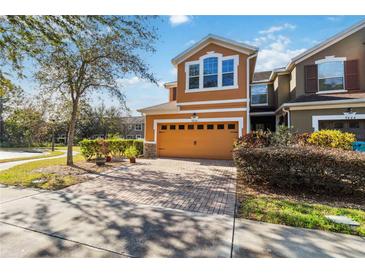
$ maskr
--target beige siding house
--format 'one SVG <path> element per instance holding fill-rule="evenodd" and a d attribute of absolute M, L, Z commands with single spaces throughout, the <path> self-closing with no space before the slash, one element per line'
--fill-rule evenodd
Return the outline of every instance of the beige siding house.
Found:
<path fill-rule="evenodd" d="M 259 103 L 255 105 L 255 101 L 251 100 L 251 125 L 253 129 L 271 129 L 281 124 L 293 127 L 299 132 L 309 132 L 322 129 L 336 129 L 356 133 L 358 140 L 365 140 L 365 20 L 332 37 L 292 59 L 286 67 L 264 72 L 256 72 L 251 87 L 251 97 L 258 97 Z"/>

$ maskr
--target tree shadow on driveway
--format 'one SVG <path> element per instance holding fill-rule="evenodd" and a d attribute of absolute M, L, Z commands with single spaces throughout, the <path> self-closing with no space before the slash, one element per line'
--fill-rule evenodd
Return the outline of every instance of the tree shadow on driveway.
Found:
<path fill-rule="evenodd" d="M 196 214 L 175 210 L 170 210 L 156 207 L 135 205 L 124 201 L 109 199 L 100 199 L 95 196 L 86 195 L 82 196 L 59 192 L 55 193 L 46 192 L 35 196 L 2 205 L 1 210 L 1 221 L 6 223 L 52 235 L 53 245 L 46 249 L 37 251 L 31 257 L 41 257 L 64 252 L 65 247 L 63 239 L 110 251 L 121 255 L 133 257 L 229 257 L 232 231 L 232 218 L 224 216 Z M 11 245 L 3 240 L 1 244 Z"/>

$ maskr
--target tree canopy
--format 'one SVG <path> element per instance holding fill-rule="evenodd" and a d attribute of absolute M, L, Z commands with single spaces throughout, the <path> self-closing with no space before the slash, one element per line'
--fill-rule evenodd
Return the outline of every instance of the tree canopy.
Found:
<path fill-rule="evenodd" d="M 153 44 L 157 36 L 150 17 L 132 16 L 120 16 L 104 18 L 104 24 L 97 23 L 89 24 L 87 31 L 83 31 L 73 35 L 71 39 L 62 40 L 62 43 L 55 46 L 53 44 L 45 45 L 43 52 L 37 59 L 40 65 L 36 77 L 44 91 L 57 92 L 69 98 L 72 102 L 72 108 L 68 134 L 68 154 L 67 163 L 72 165 L 72 149 L 78 112 L 79 101 L 84 99 L 93 92 L 102 92 L 118 99 L 123 107 L 125 99 L 118 81 L 131 74 L 154 83 L 158 82 L 141 55 L 142 52 L 154 52 Z"/>

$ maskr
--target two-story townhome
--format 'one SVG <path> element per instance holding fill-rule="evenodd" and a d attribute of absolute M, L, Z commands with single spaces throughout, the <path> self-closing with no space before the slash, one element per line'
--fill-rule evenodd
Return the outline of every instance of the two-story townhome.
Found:
<path fill-rule="evenodd" d="M 358 140 L 365 140 L 365 21 L 362 21 L 293 58 L 286 67 L 263 72 L 256 72 L 251 87 L 251 117 L 252 129 L 274 129 L 276 125 L 283 124 L 292 127 L 299 132 L 310 132 L 322 129 L 338 129 L 343 131 L 356 133 Z"/>
<path fill-rule="evenodd" d="M 285 125 L 299 132 L 310 132 L 321 129 L 337 129 L 355 133 L 358 140 L 365 140 L 365 21 L 362 21 L 292 59 L 286 67 L 254 73 L 258 49 L 252 46 L 213 35 L 209 35 L 173 59 L 172 63 L 177 69 L 177 81 L 164 84 L 169 93 L 169 102 L 139 110 L 145 116 L 145 157 L 190 157 L 197 158 L 230 159 L 233 140 L 252 130 L 275 130 L 278 125 Z"/>
<path fill-rule="evenodd" d="M 139 110 L 145 117 L 145 157 L 184 157 L 222 159 L 232 159 L 232 144 L 235 139 L 250 131 L 249 114 L 249 85 L 252 80 L 258 48 L 213 35 L 209 35 L 171 60 L 173 64 L 177 69 L 177 81 L 164 85 L 169 91 L 169 102 Z"/>

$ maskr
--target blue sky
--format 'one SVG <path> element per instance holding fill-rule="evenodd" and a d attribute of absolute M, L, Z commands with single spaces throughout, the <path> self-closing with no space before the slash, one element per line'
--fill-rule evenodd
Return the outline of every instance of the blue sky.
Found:
<path fill-rule="evenodd" d="M 132 110 L 132 114 L 137 114 L 136 109 L 161 103 L 166 102 L 168 97 L 167 91 L 161 86 L 165 82 L 176 80 L 176 71 L 171 63 L 171 59 L 190 46 L 210 33 L 254 45 L 260 48 L 256 69 L 257 71 L 270 69 L 286 65 L 291 58 L 331 36 L 360 21 L 365 16 L 169 16 L 164 16 L 157 23 L 160 38 L 156 44 L 156 53 L 144 56 L 160 83 L 158 87 L 133 76 L 120 80 L 121 87 L 127 98 L 127 106 Z M 99 104 L 102 100 L 107 105 L 113 104 L 109 97 L 94 97 L 94 104 Z M 23 89 L 34 89 L 34 85 L 29 85 Z"/>

